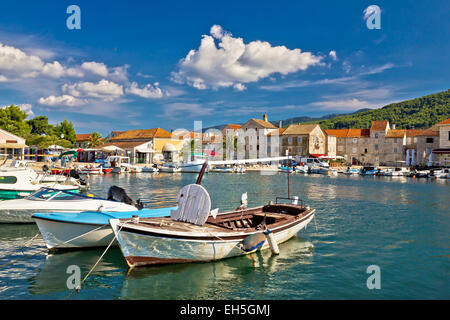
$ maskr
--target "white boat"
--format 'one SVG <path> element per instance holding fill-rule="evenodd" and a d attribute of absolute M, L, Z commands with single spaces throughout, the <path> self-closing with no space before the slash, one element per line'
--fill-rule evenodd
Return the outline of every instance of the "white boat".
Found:
<path fill-rule="evenodd" d="M 192 161 L 188 162 L 183 162 L 176 164 L 181 168 L 181 172 L 195 173 L 199 173 L 202 167 L 205 162 L 205 159 L 203 159 L 197 158 Z"/>
<path fill-rule="evenodd" d="M 274 253 L 278 250 L 278 244 L 286 241 L 293 237 L 313 219 L 315 210 L 308 207 L 304 207 L 294 203 L 290 204 L 273 203 L 263 206 L 248 209 L 242 208 L 235 211 L 217 214 L 218 209 L 211 211 L 211 201 L 206 190 L 199 185 L 188 185 L 180 190 L 178 197 L 178 210 L 171 211 L 171 217 L 140 219 L 132 220 L 128 219 L 111 219 L 110 223 L 125 259 L 130 268 L 144 266 L 173 263 L 204 262 L 245 255 L 260 250 L 271 248 Z"/>
<path fill-rule="evenodd" d="M 156 167 L 148 167 L 146 166 L 142 168 L 142 172 L 157 172 L 160 170 Z"/>
<path fill-rule="evenodd" d="M 343 172 L 343 174 L 350 175 L 358 175 L 360 171 L 359 169 L 353 168 L 348 168 L 347 170 Z"/>
<path fill-rule="evenodd" d="M 174 173 L 181 172 L 181 168 L 175 165 L 164 165 L 160 167 L 158 167 L 158 168 L 160 172 L 170 173 Z"/>
<path fill-rule="evenodd" d="M 114 238 L 113 233 L 109 225 L 109 220 L 121 218 L 130 220 L 133 217 L 158 217 L 170 215 L 170 211 L 177 207 L 168 207 L 170 208 L 146 209 L 116 212 L 100 211 L 88 211 L 77 213 L 66 212 L 54 213 L 37 213 L 32 216 L 38 227 L 48 249 L 75 249 L 95 247 L 104 247 L 109 245 Z M 114 241 L 114 245 L 118 244 Z"/>
<path fill-rule="evenodd" d="M 299 165 L 295 167 L 295 170 L 297 173 L 308 174 L 309 170 L 309 167 L 305 165 Z"/>
<path fill-rule="evenodd" d="M 131 166 L 129 157 L 119 156 L 108 156 L 105 161 L 105 167 L 108 168 L 113 168 L 113 173 L 130 172 Z"/>
<path fill-rule="evenodd" d="M 234 172 L 234 168 L 232 167 L 220 166 L 216 166 L 218 167 L 211 168 L 211 172 L 215 172 L 228 173 L 232 173 Z"/>
<path fill-rule="evenodd" d="M 435 171 L 434 174 L 435 177 L 443 179 L 450 179 L 450 169 L 446 168 L 442 169 L 438 171 Z"/>
<path fill-rule="evenodd" d="M 0 223 L 33 223 L 32 214 L 39 212 L 61 212 L 74 213 L 86 211 L 106 211 L 110 212 L 125 211 L 134 211 L 139 210 L 134 206 L 122 202 L 112 201 L 100 198 L 86 196 L 81 194 L 44 187 L 22 199 L 17 199 L 0 202 Z"/>
<path fill-rule="evenodd" d="M 338 175 L 338 171 L 335 169 L 331 169 L 327 171 L 327 175 L 330 176 L 336 176 Z"/>
<path fill-rule="evenodd" d="M 81 174 L 100 175 L 104 174 L 103 173 L 103 169 L 102 167 L 86 166 L 78 166 L 78 168 L 77 168 Z"/>
<path fill-rule="evenodd" d="M 388 168 L 384 170 L 382 175 L 386 176 L 390 176 L 394 177 L 399 176 L 407 176 L 411 173 L 410 172 L 407 168 L 401 167 L 396 167 L 394 168 Z"/>
<path fill-rule="evenodd" d="M 56 183 L 43 183 L 38 180 L 39 176 L 35 171 L 28 168 L 24 169 L 14 170 L 6 169 L 8 170 L 0 170 L 0 199 L 16 199 L 25 197 L 43 187 L 50 186 L 55 189 L 78 192 L 80 188 L 79 184 L 74 185 L 70 179 L 63 183 L 54 182 Z"/>

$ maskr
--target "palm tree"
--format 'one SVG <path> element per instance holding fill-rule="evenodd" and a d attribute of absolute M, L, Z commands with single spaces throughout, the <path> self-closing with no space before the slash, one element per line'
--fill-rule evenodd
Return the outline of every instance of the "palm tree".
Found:
<path fill-rule="evenodd" d="M 102 144 L 103 143 L 101 134 L 97 132 L 93 132 L 92 134 L 91 132 L 91 136 L 89 140 L 89 146 L 92 148 L 94 148 Z"/>

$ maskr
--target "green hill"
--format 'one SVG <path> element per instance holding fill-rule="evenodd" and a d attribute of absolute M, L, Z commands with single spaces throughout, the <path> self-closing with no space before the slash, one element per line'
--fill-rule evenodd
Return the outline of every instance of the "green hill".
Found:
<path fill-rule="evenodd" d="M 391 124 L 395 124 L 397 128 L 409 129 L 412 128 L 428 128 L 441 121 L 450 117 L 450 88 L 449 90 L 397 103 L 393 103 L 378 109 L 373 109 L 346 115 L 339 116 L 329 119 L 311 121 L 307 123 L 319 123 L 323 129 L 358 128 L 370 128 L 372 121 L 381 120 L 388 120 Z"/>

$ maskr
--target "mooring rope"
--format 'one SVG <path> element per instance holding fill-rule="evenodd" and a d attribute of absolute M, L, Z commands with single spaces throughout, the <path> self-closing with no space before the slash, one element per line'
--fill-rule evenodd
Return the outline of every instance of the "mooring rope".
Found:
<path fill-rule="evenodd" d="M 113 238 L 107 247 L 97 261 L 93 266 L 88 273 L 83 279 L 80 284 L 78 288 L 74 288 L 72 291 L 65 299 L 69 299 L 73 294 L 76 290 L 78 292 L 80 291 L 83 284 L 95 268 L 101 260 L 113 243 L 116 239 L 115 232 Z M 126 222 L 130 222 L 132 220 L 127 220 L 129 221 L 124 221 L 117 232 L 117 234 L 119 233 Z"/>
<path fill-rule="evenodd" d="M 1 265 L 0 264 L 0 269 L 4 267 L 15 263 L 21 261 L 25 260 L 29 258 L 45 251 L 48 251 L 48 248 L 44 248 L 44 249 L 39 251 L 35 253 L 16 260 L 8 262 L 8 263 Z M 98 230 L 101 228 L 108 225 L 105 224 L 98 227 L 85 233 L 75 237 L 66 241 L 65 241 L 62 242 L 53 248 L 57 249 L 59 245 L 66 244 L 67 244 L 77 239 L 90 233 Z"/>

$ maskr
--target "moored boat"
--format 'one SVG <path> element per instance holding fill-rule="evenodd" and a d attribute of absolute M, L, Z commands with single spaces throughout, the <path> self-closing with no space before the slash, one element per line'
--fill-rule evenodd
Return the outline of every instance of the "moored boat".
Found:
<path fill-rule="evenodd" d="M 0 223 L 33 223 L 32 214 L 39 212 L 59 212 L 74 213 L 86 211 L 94 211 L 98 210 L 111 212 L 122 211 L 136 211 L 139 209 L 132 205 L 117 201 L 111 201 L 106 199 L 88 196 L 72 192 L 44 187 L 22 199 L 17 199 L 0 202 Z"/>
<path fill-rule="evenodd" d="M 177 208 L 175 207 L 168 208 L 146 209 L 118 212 L 96 211 L 88 211 L 77 213 L 64 212 L 56 213 L 37 213 L 32 216 L 38 227 L 48 249 L 76 249 L 94 247 L 101 247 L 108 246 L 115 237 L 109 225 L 109 219 L 130 219 L 134 216 L 139 217 L 160 217 L 170 215 L 170 210 Z"/>
<path fill-rule="evenodd" d="M 196 216 L 202 221 L 197 224 L 179 219 L 179 213 L 180 209 L 172 211 L 171 217 L 140 219 L 132 221 L 125 219 L 111 219 L 110 223 L 129 268 L 159 264 L 212 261 L 237 256 L 245 255 L 259 250 L 263 250 L 288 240 L 294 236 L 312 220 L 316 210 L 296 204 L 272 203 L 264 206 L 227 212 L 213 216 L 208 207 L 204 207 L 199 211 L 203 216 Z M 183 188 L 178 197 L 183 194 Z M 184 205 L 179 203 L 179 209 Z M 190 195 L 185 195 L 185 200 Z M 269 234 L 274 235 L 271 239 Z"/>

